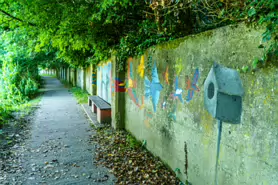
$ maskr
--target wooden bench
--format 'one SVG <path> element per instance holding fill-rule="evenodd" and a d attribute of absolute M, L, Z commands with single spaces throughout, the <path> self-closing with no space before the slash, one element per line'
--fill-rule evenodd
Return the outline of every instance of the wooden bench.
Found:
<path fill-rule="evenodd" d="M 92 112 L 96 113 L 97 115 L 97 121 L 100 123 L 110 123 L 111 121 L 111 105 L 101 98 L 102 97 L 96 96 L 89 96 L 88 99 L 88 105 L 91 106 L 92 106 Z"/>

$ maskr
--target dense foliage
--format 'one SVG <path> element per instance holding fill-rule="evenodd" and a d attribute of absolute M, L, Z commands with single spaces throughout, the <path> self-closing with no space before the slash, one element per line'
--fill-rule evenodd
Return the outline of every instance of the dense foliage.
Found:
<path fill-rule="evenodd" d="M 28 37 L 28 32 L 21 29 L 16 29 L 12 31 L 2 31 L 1 37 L 0 50 L 0 106 L 0 123 L 7 117 L 14 106 L 24 102 L 30 98 L 36 93 L 38 89 L 38 85 L 39 77 L 37 71 L 37 65 L 36 61 L 34 57 L 39 54 L 30 55 L 30 54 L 25 47 L 26 41 L 24 37 Z"/>
<path fill-rule="evenodd" d="M 264 41 L 272 40 L 271 42 L 277 41 L 277 0 L 152 0 L 148 1 L 128 0 L 104 0 L 100 1 L 94 0 L 34 0 L 30 1 L 24 0 L 0 0 L 1 24 L 3 28 L 8 29 L 18 27 L 24 27 L 32 30 L 36 37 L 35 46 L 32 50 L 45 53 L 55 52 L 56 57 L 74 66 L 81 65 L 91 62 L 97 63 L 102 60 L 109 58 L 112 52 L 116 51 L 119 58 L 123 61 L 129 56 L 140 54 L 147 48 L 158 43 L 170 40 L 190 34 L 241 21 L 252 22 L 257 22 L 266 25 L 266 31 L 263 36 Z M 277 45 L 273 44 L 270 50 L 273 51 L 277 49 Z"/>

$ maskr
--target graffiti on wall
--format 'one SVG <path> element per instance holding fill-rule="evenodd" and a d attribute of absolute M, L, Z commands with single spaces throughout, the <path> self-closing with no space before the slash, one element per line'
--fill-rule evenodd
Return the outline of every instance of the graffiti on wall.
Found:
<path fill-rule="evenodd" d="M 126 92 L 125 86 L 125 82 L 119 78 L 115 78 L 115 84 L 114 82 L 115 86 L 115 92 Z"/>
<path fill-rule="evenodd" d="M 182 94 L 183 90 L 180 88 L 179 87 L 179 80 L 177 76 L 175 79 L 175 93 L 173 95 L 174 99 L 180 99 L 178 100 L 182 103 L 184 103 L 182 96 Z"/>
<path fill-rule="evenodd" d="M 149 121 L 155 116 L 152 114 L 157 112 L 157 108 L 160 100 L 160 93 L 163 89 L 162 83 L 160 83 L 157 66 L 156 62 L 153 63 L 151 74 L 151 80 L 149 80 L 147 76 L 145 76 L 145 64 L 144 56 L 141 56 L 141 59 L 137 69 L 137 73 L 141 78 L 145 77 L 144 81 L 145 89 L 144 97 L 143 95 L 140 99 L 136 91 L 137 83 L 134 71 L 133 59 L 131 57 L 128 61 L 127 72 L 127 78 L 125 81 L 119 78 L 111 79 L 112 85 L 112 92 L 126 92 L 132 101 L 140 110 L 144 109 L 144 122 L 147 127 L 150 127 Z M 179 75 L 182 71 L 183 67 L 182 59 L 178 59 L 175 64 L 174 68 L 176 72 L 175 83 L 175 91 L 169 95 L 165 95 L 162 100 L 160 108 L 163 110 L 171 109 L 168 111 L 168 118 L 174 121 L 178 120 L 177 119 L 177 108 L 178 102 L 184 104 L 184 98 L 186 98 L 186 101 L 189 102 L 193 99 L 194 92 L 200 92 L 199 88 L 197 84 L 199 77 L 199 72 L 198 68 L 196 69 L 192 80 L 187 76 L 187 82 L 185 90 L 180 86 L 179 81 Z M 170 85 L 169 80 L 169 68 L 167 65 L 163 75 L 165 84 Z M 145 110 L 144 98 L 151 101 L 153 107 L 153 111 Z M 182 97 L 185 91 L 188 92 L 186 97 Z"/>
<path fill-rule="evenodd" d="M 199 71 L 198 67 L 195 71 L 193 78 L 193 80 L 189 80 L 191 79 L 187 76 L 187 87 L 186 89 L 188 90 L 188 94 L 186 100 L 188 102 L 190 102 L 192 99 L 195 91 L 199 92 L 200 90 L 197 85 L 197 84 L 199 77 Z"/>
<path fill-rule="evenodd" d="M 112 96 L 114 96 L 116 91 L 116 93 L 122 92 L 120 93 L 122 93 L 126 92 L 125 83 L 124 81 L 119 78 L 115 78 L 114 80 L 111 79 Z"/>
<path fill-rule="evenodd" d="M 176 74 L 179 75 L 180 75 L 180 74 L 182 71 L 183 67 L 183 63 L 181 59 L 180 58 L 176 60 L 176 63 L 174 67 L 175 67 Z"/>
<path fill-rule="evenodd" d="M 128 62 L 128 77 L 126 85 L 126 91 L 133 102 L 140 108 L 143 106 L 143 100 L 141 105 L 140 106 L 137 94 L 134 88 L 138 87 L 137 86 L 137 83 L 135 79 L 134 81 L 133 65 L 132 59 L 131 58 Z"/>
<path fill-rule="evenodd" d="M 92 85 L 97 85 L 97 77 L 96 72 L 93 71 L 92 74 Z"/>
<path fill-rule="evenodd" d="M 102 73 L 101 66 L 98 66 L 97 69 L 97 95 L 101 97 L 101 86 L 102 88 L 101 83 L 102 79 L 101 78 L 102 76 L 101 71 Z"/>
<path fill-rule="evenodd" d="M 97 83 L 97 95 L 99 96 L 109 103 L 111 103 L 112 89 L 111 79 L 112 75 L 112 63 L 110 62 L 106 62 L 108 63 L 101 64 L 98 66 L 97 71 L 97 79 L 98 79 L 96 83 Z"/>
<path fill-rule="evenodd" d="M 145 76 L 145 97 L 148 99 L 150 97 L 152 98 L 153 108 L 154 112 L 156 112 L 156 108 L 159 101 L 160 93 L 161 90 L 162 92 L 163 87 L 160 83 L 158 75 L 156 63 L 155 62 L 152 71 L 152 81 L 149 80 L 147 76 Z"/>
<path fill-rule="evenodd" d="M 140 63 L 137 70 L 140 77 L 143 78 L 144 76 L 145 65 L 144 64 L 144 55 L 142 55 L 141 58 Z"/>
<path fill-rule="evenodd" d="M 165 82 L 168 86 L 169 84 L 169 78 L 168 65 L 166 68 L 166 72 L 165 70 L 164 75 Z"/>

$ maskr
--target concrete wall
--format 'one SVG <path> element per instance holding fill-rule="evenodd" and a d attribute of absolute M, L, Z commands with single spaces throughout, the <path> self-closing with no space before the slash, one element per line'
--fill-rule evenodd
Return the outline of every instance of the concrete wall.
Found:
<path fill-rule="evenodd" d="M 66 79 L 69 83 L 70 81 L 70 68 L 66 68 L 66 75 L 67 73 Z"/>
<path fill-rule="evenodd" d="M 77 86 L 81 88 L 82 90 L 84 87 L 84 81 L 83 83 L 84 76 L 83 78 L 84 73 L 82 68 L 78 68 L 77 71 Z"/>
<path fill-rule="evenodd" d="M 41 69 L 40 74 L 51 75 L 56 75 L 56 71 L 53 69 L 44 69 L 46 70 L 42 70 Z"/>
<path fill-rule="evenodd" d="M 85 73 L 86 91 L 90 94 L 92 94 L 92 65 L 90 65 L 86 68 L 85 72 L 86 74 Z"/>
<path fill-rule="evenodd" d="M 70 68 L 70 83 L 74 86 L 76 86 L 76 80 L 77 82 L 76 75 L 77 77 L 76 73 L 76 69 L 72 68 Z"/>
<path fill-rule="evenodd" d="M 172 42 L 157 46 L 154 50 L 148 50 L 143 57 L 129 59 L 128 63 L 126 100 L 125 107 L 125 127 L 140 140 L 146 140 L 148 149 L 168 164 L 174 171 L 177 167 L 182 171 L 177 175 L 183 182 L 187 181 L 194 185 L 214 185 L 217 144 L 217 121 L 204 109 L 204 82 L 213 63 L 217 62 L 227 67 L 237 69 L 247 64 L 251 65 L 255 57 L 262 57 L 263 49 L 258 48 L 262 37 L 263 29 L 248 28 L 242 24 L 235 27 L 225 27 L 191 36 Z M 223 123 L 223 127 L 219 161 L 218 180 L 218 185 L 278 185 L 278 101 L 276 97 L 278 93 L 278 69 L 269 67 L 260 70 L 253 73 L 249 72 L 240 74 L 245 91 L 241 124 L 234 124 Z M 197 88 L 192 87 L 192 81 L 196 81 Z"/>
<path fill-rule="evenodd" d="M 63 80 L 65 80 L 71 84 L 71 85 L 80 87 L 81 89 L 85 90 L 89 93 L 92 94 L 92 68 L 93 67 L 89 66 L 86 68 L 76 68 L 78 69 L 70 68 L 60 68 L 59 71 L 59 78 Z"/>
<path fill-rule="evenodd" d="M 97 70 L 97 95 L 101 97 L 106 101 L 111 104 L 112 90 L 112 84 L 113 86 L 112 77 L 112 62 L 110 61 L 106 62 L 104 62 L 98 65 Z"/>

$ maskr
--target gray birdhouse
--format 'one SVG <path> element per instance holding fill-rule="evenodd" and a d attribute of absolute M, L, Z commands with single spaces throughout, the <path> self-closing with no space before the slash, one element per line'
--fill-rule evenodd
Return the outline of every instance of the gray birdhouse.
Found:
<path fill-rule="evenodd" d="M 242 107 L 242 98 L 244 94 L 243 86 L 239 75 L 237 71 L 220 65 L 215 62 L 209 73 L 205 81 L 204 88 L 204 99 L 205 107 L 210 114 L 215 118 L 222 121 L 235 124 L 239 124 L 241 119 Z"/>

